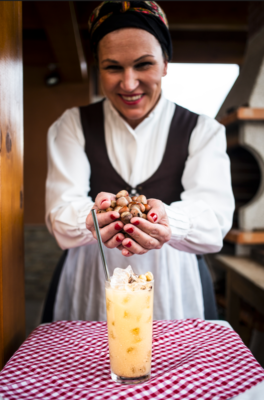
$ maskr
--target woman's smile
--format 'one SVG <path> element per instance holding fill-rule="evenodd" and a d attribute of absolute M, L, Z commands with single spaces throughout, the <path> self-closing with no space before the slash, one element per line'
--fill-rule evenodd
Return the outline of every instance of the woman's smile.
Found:
<path fill-rule="evenodd" d="M 131 106 L 136 105 L 140 103 L 144 96 L 144 93 L 140 94 L 136 94 L 130 95 L 119 94 L 120 97 L 123 102 L 129 106 Z"/>

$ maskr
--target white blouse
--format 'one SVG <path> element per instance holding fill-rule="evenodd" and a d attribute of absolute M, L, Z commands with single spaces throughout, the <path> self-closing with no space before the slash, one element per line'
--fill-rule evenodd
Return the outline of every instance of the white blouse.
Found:
<path fill-rule="evenodd" d="M 140 256 L 135 255 L 128 260 L 116 249 L 105 249 L 110 273 L 116 267 L 126 267 L 129 263 L 139 273 L 149 270 L 155 274 L 154 319 L 203 318 L 203 305 L 200 278 L 195 254 L 218 252 L 221 248 L 223 238 L 231 226 L 234 207 L 234 200 L 231 187 L 230 164 L 226 151 L 225 128 L 213 119 L 201 114 L 191 136 L 189 146 L 189 153 L 182 178 L 183 192 L 179 201 L 165 206 L 172 232 L 171 241 L 159 250 L 154 250 Z M 85 151 L 85 143 L 78 107 L 65 112 L 50 128 L 48 134 L 48 174 L 46 184 L 46 221 L 48 229 L 54 235 L 61 249 L 70 249 L 61 276 L 56 299 L 54 319 L 70 319 L 105 320 L 104 277 L 97 242 L 86 228 L 85 221 L 94 203 L 87 194 L 90 189 L 89 181 L 91 170 Z M 176 105 L 162 96 L 156 107 L 146 119 L 134 129 L 129 126 L 106 99 L 103 103 L 105 138 L 108 155 L 113 166 L 127 183 L 134 187 L 149 178 L 159 167 L 165 151 L 170 125 Z"/>

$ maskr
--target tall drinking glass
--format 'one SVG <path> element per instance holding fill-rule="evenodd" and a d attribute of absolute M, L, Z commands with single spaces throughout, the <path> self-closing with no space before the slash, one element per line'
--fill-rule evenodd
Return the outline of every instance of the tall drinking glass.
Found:
<path fill-rule="evenodd" d="M 112 379 L 116 382 L 124 384 L 135 384 L 144 382 L 150 378 L 151 370 L 152 338 L 153 304 L 154 281 L 143 284 L 138 283 L 130 290 L 126 290 L 124 286 L 112 287 L 110 282 L 106 282 L 106 299 L 107 319 L 111 373 Z"/>

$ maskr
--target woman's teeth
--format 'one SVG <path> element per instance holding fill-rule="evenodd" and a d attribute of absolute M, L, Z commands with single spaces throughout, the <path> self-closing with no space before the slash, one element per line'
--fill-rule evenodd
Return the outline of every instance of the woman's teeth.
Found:
<path fill-rule="evenodd" d="M 139 94 L 141 95 L 131 96 L 125 96 L 121 95 L 122 98 L 127 101 L 135 101 L 140 99 L 143 95 L 144 94 Z"/>

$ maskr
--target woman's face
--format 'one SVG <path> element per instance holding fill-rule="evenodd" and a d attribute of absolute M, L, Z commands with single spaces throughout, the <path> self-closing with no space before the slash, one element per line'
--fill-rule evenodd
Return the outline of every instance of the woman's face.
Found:
<path fill-rule="evenodd" d="M 144 30 L 133 28 L 126 28 L 118 30 L 112 32 L 103 37 L 98 46 L 98 57 L 101 82 L 104 93 L 116 109 L 130 125 L 133 129 L 149 114 L 156 104 L 160 96 L 161 90 L 161 78 L 167 74 L 167 62 L 164 60 L 161 47 L 156 38 L 151 34 Z"/>

